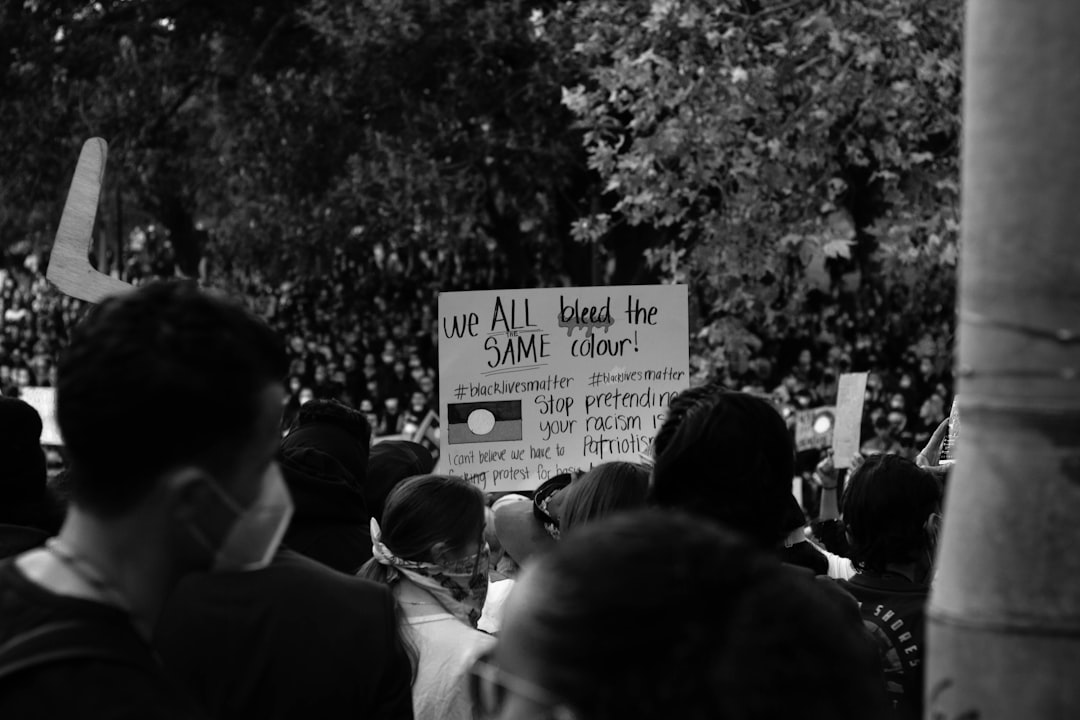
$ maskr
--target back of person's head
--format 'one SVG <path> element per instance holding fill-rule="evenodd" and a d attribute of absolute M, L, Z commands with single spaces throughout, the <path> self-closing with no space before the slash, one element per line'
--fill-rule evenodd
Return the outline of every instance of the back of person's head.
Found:
<path fill-rule="evenodd" d="M 597 465 L 576 479 L 564 490 L 559 525 L 561 538 L 567 533 L 588 523 L 621 511 L 637 509 L 645 506 L 648 492 L 649 471 L 641 465 L 628 462 L 616 461 Z"/>
<path fill-rule="evenodd" d="M 460 555 L 462 551 L 480 540 L 485 527 L 485 505 L 482 491 L 464 479 L 450 476 L 428 474 L 410 478 L 400 483 L 391 490 L 379 521 L 379 537 L 372 540 L 383 543 L 396 559 L 413 562 L 440 563 L 446 558 Z M 371 579 L 382 580 L 386 566 L 373 559 L 362 568 L 361 574 Z"/>
<path fill-rule="evenodd" d="M 3 447 L 0 459 L 0 513 L 7 504 L 37 499 L 46 489 L 47 471 L 45 455 L 40 444 L 43 427 L 41 417 L 35 408 L 20 399 L 0 397 L 0 443 Z"/>
<path fill-rule="evenodd" d="M 372 517 L 381 519 L 387 499 L 392 490 L 405 479 L 415 476 L 431 473 L 435 463 L 430 451 L 418 443 L 401 440 L 379 442 L 371 447 L 363 493 L 365 504 Z"/>
<path fill-rule="evenodd" d="M 62 512 L 59 505 L 48 490 L 46 457 L 39 442 L 43 427 L 41 418 L 36 409 L 22 400 L 0 397 L 0 498 L 0 524 L 31 527 L 52 533 L 59 529 Z"/>
<path fill-rule="evenodd" d="M 652 500 L 659 506 L 680 509 L 710 518 L 747 535 L 764 547 L 775 547 L 791 530 L 793 500 L 791 490 L 795 469 L 794 443 L 785 421 L 769 402 L 753 395 L 725 390 L 714 385 L 688 389 L 671 401 L 666 419 L 654 440 L 655 465 L 653 471 Z"/>
<path fill-rule="evenodd" d="M 509 600 L 493 664 L 500 670 L 543 690 L 551 705 L 567 707 L 580 720 L 631 720 L 666 717 L 694 720 L 721 718 L 806 718 L 812 720 L 865 720 L 879 716 L 882 684 L 856 614 L 851 617 L 812 577 L 784 566 L 712 523 L 678 513 L 647 510 L 616 515 L 580 529 L 524 571 Z M 522 702 L 511 690 L 503 696 L 506 702 Z"/>
<path fill-rule="evenodd" d="M 365 484 L 370 451 L 371 427 L 362 413 L 336 400 L 330 399 L 316 399 L 301 406 L 288 434 L 281 444 L 282 454 L 287 457 L 300 450 L 311 449 L 327 454 L 339 463 L 351 475 L 353 487 L 360 488 Z"/>
<path fill-rule="evenodd" d="M 70 460 L 72 499 L 78 507 L 102 516 L 126 513 L 152 491 L 160 474 L 183 467 L 198 467 L 212 477 L 225 478 L 238 471 L 239 449 L 249 446 L 271 400 L 269 390 L 280 384 L 288 367 L 283 348 L 274 332 L 237 305 L 202 292 L 187 282 L 156 282 L 96 305 L 73 331 L 71 341 L 60 358 L 57 397 L 57 418 Z"/>
<path fill-rule="evenodd" d="M 926 561 L 933 548 L 937 527 L 932 516 L 941 511 L 942 488 L 937 479 L 911 461 L 897 455 L 878 454 L 868 457 L 853 474 L 844 493 L 841 507 L 851 546 L 851 558 L 858 569 L 876 572 L 884 572 L 888 565 Z"/>

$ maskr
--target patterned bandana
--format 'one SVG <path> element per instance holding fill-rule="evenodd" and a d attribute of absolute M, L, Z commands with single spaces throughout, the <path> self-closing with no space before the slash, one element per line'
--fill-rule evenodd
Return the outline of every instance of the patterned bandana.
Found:
<path fill-rule="evenodd" d="M 490 550 L 485 543 L 476 556 L 464 558 L 449 564 L 441 564 L 404 560 L 396 557 L 381 540 L 381 530 L 376 520 L 372 517 L 370 527 L 373 542 L 372 553 L 377 562 L 389 568 L 388 581 L 391 585 L 403 576 L 430 593 L 447 612 L 474 628 L 480 618 L 487 592 Z"/>

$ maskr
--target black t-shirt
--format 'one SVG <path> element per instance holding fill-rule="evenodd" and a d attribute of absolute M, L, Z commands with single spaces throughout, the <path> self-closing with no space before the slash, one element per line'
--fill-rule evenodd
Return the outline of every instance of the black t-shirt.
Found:
<path fill-rule="evenodd" d="M 809 542 L 800 542 L 787 546 L 778 551 L 779 558 L 784 563 L 805 568 L 812 571 L 816 575 L 827 575 L 829 568 L 828 559 Z"/>
<path fill-rule="evenodd" d="M 278 718 L 363 718 L 367 720 L 412 720 L 411 664 L 402 641 L 393 596 L 385 586 L 347 575 L 283 548 L 267 568 L 254 572 L 194 574 L 185 578 L 170 598 L 156 628 L 154 642 L 168 671 L 216 717 L 234 720 L 272 720 Z"/>
<path fill-rule="evenodd" d="M 164 674 L 149 647 L 136 632 L 127 615 L 118 609 L 97 602 L 55 594 L 29 581 L 10 559 L 0 563 L 0 647 L 17 636 L 51 623 L 76 621 L 93 627 L 96 633 L 107 639 L 109 649 L 122 651 L 130 661 L 95 659 L 64 660 L 29 668 L 0 681 L 0 718 L 35 719 L 76 717 L 114 720 L 144 718 L 159 720 L 188 720 L 205 717 Z"/>
<path fill-rule="evenodd" d="M 916 720 L 922 717 L 922 702 L 924 683 L 925 609 L 929 592 L 929 586 L 915 583 L 900 575 L 890 574 L 859 574 L 839 584 L 859 601 L 863 622 L 877 643 L 888 694 L 898 717 Z"/>

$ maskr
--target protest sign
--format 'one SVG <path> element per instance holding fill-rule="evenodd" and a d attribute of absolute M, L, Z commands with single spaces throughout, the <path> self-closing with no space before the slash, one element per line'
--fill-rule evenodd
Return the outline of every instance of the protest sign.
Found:
<path fill-rule="evenodd" d="M 868 372 L 840 374 L 836 404 L 836 419 L 832 442 L 834 465 L 837 469 L 845 469 L 850 467 L 853 456 L 858 453 L 860 448 L 862 418 Z"/>
<path fill-rule="evenodd" d="M 681 285 L 645 286 L 569 288 L 441 293 L 439 299 L 440 416 L 444 423 L 440 436 L 441 464 L 448 473 L 465 477 L 486 491 L 533 490 L 551 476 L 613 460 L 639 461 L 648 454 L 670 398 L 689 386 L 687 288 Z"/>
<path fill-rule="evenodd" d="M 63 444 L 55 414 L 55 388 L 49 387 L 25 387 L 20 390 L 19 398 L 34 408 L 41 417 L 43 429 L 40 441 L 42 445 L 54 445 L 59 446 Z"/>
<path fill-rule="evenodd" d="M 959 396 L 954 396 L 949 417 L 947 434 L 942 444 L 940 464 L 945 465 L 954 463 L 957 456 L 960 423 L 958 401 Z"/>
<path fill-rule="evenodd" d="M 831 446 L 835 424 L 835 407 L 819 407 L 811 409 L 797 411 L 795 417 L 795 442 L 797 451 L 827 448 Z"/>

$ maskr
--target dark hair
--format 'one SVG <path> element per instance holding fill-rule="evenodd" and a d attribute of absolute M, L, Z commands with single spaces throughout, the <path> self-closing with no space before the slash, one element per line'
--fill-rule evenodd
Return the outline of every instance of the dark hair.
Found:
<path fill-rule="evenodd" d="M 526 571 L 528 597 L 526 615 L 509 617 L 501 641 L 519 642 L 543 674 L 534 680 L 583 716 L 599 720 L 631 720 L 666 717 L 694 720 L 745 717 L 794 717 L 836 720 L 877 718 L 881 706 L 882 688 L 875 657 L 856 613 L 845 614 L 844 600 L 833 597 L 812 577 L 783 566 L 714 524 L 677 513 L 648 510 L 616 515 L 580 529 Z"/>
<path fill-rule="evenodd" d="M 333 425 L 341 428 L 359 442 L 366 445 L 370 444 L 372 429 L 364 414 L 358 410 L 335 399 L 314 399 L 299 408 L 298 413 L 291 426 L 290 431 L 306 426 L 318 424 Z"/>
<path fill-rule="evenodd" d="M 707 517 L 746 534 L 764 547 L 774 547 L 791 530 L 792 480 L 795 475 L 794 443 L 785 421 L 769 402 L 750 394 L 714 387 L 688 389 L 671 401 L 668 414 L 655 440 L 656 461 L 653 471 L 652 500 L 660 506 L 676 508 Z"/>
<path fill-rule="evenodd" d="M 365 505 L 372 517 L 381 520 L 387 499 L 394 488 L 407 478 L 430 473 L 436 463 L 428 449 L 419 444 L 409 441 L 385 440 L 371 446 L 365 482 L 362 489 Z"/>
<path fill-rule="evenodd" d="M 681 426 L 687 415 L 701 404 L 709 400 L 718 393 L 723 392 L 724 388 L 717 384 L 706 384 L 699 386 L 688 388 L 670 399 L 666 413 L 664 422 L 654 437 L 653 444 L 654 456 L 659 457 L 667 448 L 676 432 Z"/>
<path fill-rule="evenodd" d="M 410 478 L 395 486 L 388 496 L 380 521 L 381 540 L 394 555 L 403 560 L 432 562 L 431 550 L 437 543 L 445 543 L 448 551 L 459 551 L 479 539 L 485 525 L 485 507 L 483 492 L 464 479 L 451 476 L 429 474 Z M 360 576 L 386 583 L 387 568 L 372 558 L 360 569 Z"/>
<path fill-rule="evenodd" d="M 922 559 L 920 555 L 930 547 L 925 527 L 929 514 L 941 510 L 942 487 L 934 476 L 900 455 L 877 454 L 867 458 L 849 479 L 842 501 L 843 519 L 849 534 L 851 558 L 857 569 L 883 573 L 889 563 L 906 563 Z"/>
<path fill-rule="evenodd" d="M 281 458 L 293 455 L 297 449 L 312 448 L 330 456 L 345 468 L 355 489 L 362 492 L 366 479 L 371 447 L 371 426 L 362 413 L 334 399 L 314 399 L 300 407 L 287 435 L 281 442 Z M 286 481 L 291 479 L 286 472 Z"/>
<path fill-rule="evenodd" d="M 640 465 L 628 462 L 617 461 L 599 464 L 571 482 L 563 492 L 562 506 L 559 521 L 560 537 L 575 528 L 622 510 L 630 510 L 645 507 L 648 491 L 649 471 Z"/>
<path fill-rule="evenodd" d="M 125 295 L 108 299 L 93 309 L 76 329 L 58 364 L 57 419 L 70 458 L 73 503 L 104 516 L 126 512 L 150 491 L 157 474 L 186 463 L 198 464 L 215 473 L 232 473 L 236 449 L 251 441 L 255 425 L 264 406 L 260 395 L 270 386 L 280 383 L 287 369 L 286 356 L 277 336 L 264 324 L 237 305 L 202 292 L 188 282 L 154 282 Z"/>

